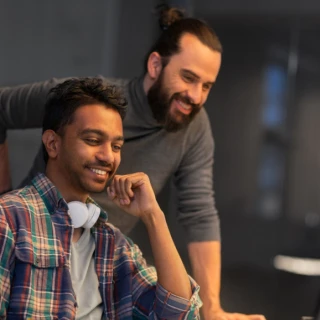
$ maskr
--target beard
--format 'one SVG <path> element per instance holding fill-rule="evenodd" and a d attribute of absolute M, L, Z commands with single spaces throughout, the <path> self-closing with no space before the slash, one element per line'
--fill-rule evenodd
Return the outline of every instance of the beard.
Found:
<path fill-rule="evenodd" d="M 165 130 L 169 132 L 175 132 L 180 130 L 188 126 L 195 116 L 200 110 L 202 106 L 198 104 L 195 104 L 187 97 L 178 92 L 173 94 L 171 97 L 168 91 L 165 87 L 163 78 L 164 70 L 162 70 L 161 73 L 156 81 L 151 87 L 147 95 L 148 101 L 154 116 L 158 123 L 164 126 Z M 191 113 L 187 115 L 180 112 L 176 115 L 171 113 L 170 109 L 172 104 L 173 100 L 178 100 L 192 107 Z"/>

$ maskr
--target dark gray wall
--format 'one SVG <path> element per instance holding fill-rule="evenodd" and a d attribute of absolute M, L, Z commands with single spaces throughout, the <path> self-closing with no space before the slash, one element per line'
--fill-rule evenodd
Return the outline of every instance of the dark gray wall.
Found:
<path fill-rule="evenodd" d="M 277 272 L 273 269 L 273 257 L 278 254 L 286 254 L 305 257 L 319 257 L 320 240 L 319 235 L 319 152 L 318 148 L 319 130 L 319 102 L 320 58 L 317 37 L 319 25 L 314 16 L 308 19 L 286 16 L 280 17 L 240 15 L 215 16 L 210 18 L 204 14 L 216 30 L 224 46 L 223 63 L 219 77 L 208 102 L 207 106 L 216 142 L 215 169 L 215 185 L 217 204 L 220 214 L 222 226 L 223 270 L 228 273 L 222 284 L 224 301 L 238 309 L 251 310 L 251 306 L 262 304 L 262 309 L 272 319 L 292 319 L 304 314 L 311 314 L 319 291 L 319 277 L 305 277 Z M 258 203 L 263 194 L 259 184 L 259 167 L 264 144 L 269 140 L 282 150 L 285 161 L 283 184 L 277 192 L 282 205 L 279 215 L 265 215 L 259 209 Z M 268 130 L 263 124 L 263 108 L 268 98 L 265 80 L 266 70 L 275 66 L 283 71 L 284 85 L 282 89 L 283 101 L 286 113 L 283 125 L 275 130 Z M 292 68 L 292 57 L 297 53 L 297 68 Z M 266 273 L 258 272 L 254 269 L 270 269 Z M 237 298 L 239 295 L 244 299 L 242 304 Z M 278 171 L 275 165 L 271 174 Z M 255 292 L 255 297 L 251 296 L 249 292 Z"/>
<path fill-rule="evenodd" d="M 221 14 L 225 15 L 236 14 L 246 14 L 261 15 L 270 14 L 274 15 L 285 14 L 285 15 L 292 14 L 320 14 L 320 3 L 316 0 L 310 0 L 306 1 L 298 0 L 280 0 L 282 1 L 274 0 L 265 1 L 247 0 L 240 0 L 242 1 L 232 0 L 219 1 L 217 0 L 198 0 L 194 2 L 194 8 L 196 13 L 203 14 L 208 14 L 212 16 Z"/>
<path fill-rule="evenodd" d="M 43 80 L 53 77 L 84 76 L 102 74 L 108 76 L 132 77 L 141 73 L 143 62 L 143 56 L 150 44 L 153 35 L 155 31 L 153 11 L 156 1 L 140 0 L 135 2 L 126 0 L 65 1 L 59 0 L 46 2 L 38 1 L 29 2 L 17 1 L 6 1 L 1 3 L 0 18 L 0 36 L 1 40 L 0 61 L 0 86 L 14 85 Z M 29 168 L 40 141 L 40 130 L 27 130 L 23 131 L 9 131 L 8 136 L 13 185 L 17 186 Z"/>
<path fill-rule="evenodd" d="M 248 312 L 263 312 L 271 319 L 292 319 L 311 312 L 319 286 L 319 279 L 282 274 L 273 270 L 272 259 L 279 252 L 290 252 L 294 254 L 318 253 L 319 244 L 317 219 L 320 209 L 318 193 L 319 154 L 317 146 L 319 133 L 319 109 L 320 52 L 317 38 L 320 30 L 317 17 L 320 13 L 320 4 L 316 1 L 274 1 L 268 2 L 227 0 L 222 2 L 201 0 L 193 1 L 171 1 L 186 7 L 189 12 L 207 19 L 216 30 L 224 46 L 223 64 L 217 83 L 213 89 L 206 107 L 209 114 L 216 142 L 215 173 L 216 199 L 222 222 L 223 273 L 222 292 L 222 304 L 231 311 Z M 38 2 L 2 1 L 0 13 L 0 86 L 11 85 L 42 80 L 53 77 L 97 75 L 131 77 L 141 73 L 144 55 L 158 31 L 152 12 L 154 5 L 159 1 L 139 0 L 54 1 Z M 284 187 L 279 193 L 282 203 L 280 215 L 267 217 L 259 212 L 257 203 L 261 192 L 258 183 L 258 174 L 263 144 L 266 140 L 266 131 L 262 124 L 262 107 L 266 99 L 264 78 L 266 68 L 271 65 L 279 65 L 287 75 L 292 42 L 292 28 L 299 20 L 299 61 L 297 70 L 285 89 L 288 118 L 283 134 L 276 135 L 284 145 L 286 161 Z M 15 187 L 29 168 L 40 141 L 40 130 L 9 131 L 10 155 L 13 181 Z M 182 233 L 178 231 L 175 236 L 184 255 L 186 255 Z M 304 20 L 298 19 L 300 14 L 304 14 Z M 304 291 L 309 298 L 303 300 Z M 292 12 L 296 17 L 292 21 Z M 168 199 L 165 193 L 163 199 Z"/>

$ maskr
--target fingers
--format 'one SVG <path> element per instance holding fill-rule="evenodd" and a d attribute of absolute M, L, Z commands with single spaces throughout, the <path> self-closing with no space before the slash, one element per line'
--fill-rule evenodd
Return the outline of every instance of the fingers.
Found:
<path fill-rule="evenodd" d="M 126 205 L 130 204 L 130 198 L 132 198 L 134 194 L 132 190 L 132 182 L 130 178 L 126 177 L 117 177 L 114 182 L 116 194 L 118 198 L 121 205 Z"/>
<path fill-rule="evenodd" d="M 148 176 L 143 173 L 134 173 L 136 174 L 124 175 L 116 175 L 113 180 L 108 189 L 108 195 L 113 201 L 116 197 L 120 205 L 129 205 L 134 197 L 134 193 L 133 189 L 137 188 L 143 184 L 148 180 Z"/>
<path fill-rule="evenodd" d="M 117 199 L 120 205 L 126 205 L 130 203 L 130 196 L 133 197 L 131 187 L 132 185 L 128 179 L 122 179 L 118 176 L 115 176 L 111 184 L 110 185 L 110 192 L 112 196 L 112 200 Z"/>

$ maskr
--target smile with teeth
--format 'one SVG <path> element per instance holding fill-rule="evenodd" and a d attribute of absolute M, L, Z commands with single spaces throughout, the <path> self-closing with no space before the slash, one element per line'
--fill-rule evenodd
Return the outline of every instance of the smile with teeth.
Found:
<path fill-rule="evenodd" d="M 183 109 L 189 111 L 187 110 L 191 110 L 192 106 L 188 104 L 183 103 L 181 100 L 176 100 L 177 102 Z"/>
<path fill-rule="evenodd" d="M 100 169 L 89 168 L 91 171 L 99 175 L 104 176 L 107 174 L 107 171 L 99 170 Z"/>

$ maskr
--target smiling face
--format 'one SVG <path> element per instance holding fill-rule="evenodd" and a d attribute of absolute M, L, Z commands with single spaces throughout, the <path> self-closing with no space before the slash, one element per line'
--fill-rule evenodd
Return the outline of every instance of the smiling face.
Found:
<path fill-rule="evenodd" d="M 167 65 L 158 74 L 148 92 L 148 100 L 154 115 L 158 122 L 164 125 L 168 131 L 175 131 L 184 127 L 188 124 L 200 110 L 206 101 L 211 88 L 217 78 L 221 63 L 221 53 L 214 51 L 202 43 L 194 36 L 190 34 L 184 34 L 181 38 L 180 45 L 181 51 L 171 56 Z M 157 53 L 153 53 L 155 58 Z"/>
<path fill-rule="evenodd" d="M 122 121 L 118 112 L 103 105 L 98 104 L 82 106 L 75 111 L 72 122 L 64 127 L 62 136 L 57 135 L 56 150 L 54 154 L 48 152 L 50 156 L 48 166 L 50 168 L 54 167 L 54 174 L 48 175 L 62 193 L 65 199 L 74 200 L 81 198 L 85 199 L 90 192 L 99 192 L 103 191 L 107 183 L 114 175 L 120 163 L 121 157 L 120 151 L 123 144 L 123 136 Z"/>

